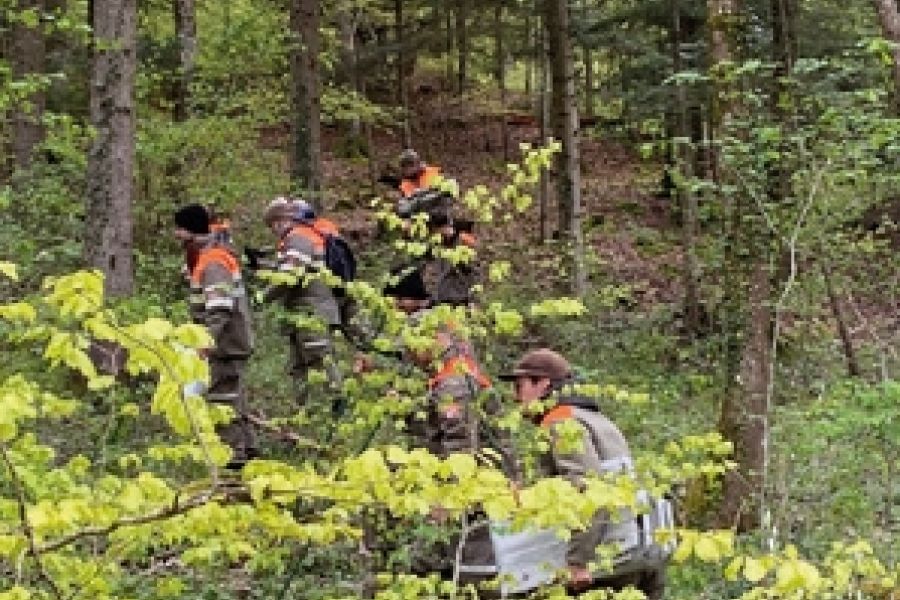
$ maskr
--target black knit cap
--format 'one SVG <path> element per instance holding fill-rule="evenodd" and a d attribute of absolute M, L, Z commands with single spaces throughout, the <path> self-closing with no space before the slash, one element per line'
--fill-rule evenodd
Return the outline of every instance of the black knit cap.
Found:
<path fill-rule="evenodd" d="M 420 300 L 426 300 L 430 299 L 420 269 L 410 270 L 407 268 L 394 269 L 391 273 L 392 277 L 399 277 L 398 281 L 394 284 L 388 284 L 383 291 L 385 296 L 405 299 Z"/>
<path fill-rule="evenodd" d="M 201 235 L 210 233 L 210 216 L 208 210 L 203 206 L 199 204 L 191 204 L 183 207 L 176 211 L 174 215 L 175 224 L 179 227 L 191 233 Z"/>

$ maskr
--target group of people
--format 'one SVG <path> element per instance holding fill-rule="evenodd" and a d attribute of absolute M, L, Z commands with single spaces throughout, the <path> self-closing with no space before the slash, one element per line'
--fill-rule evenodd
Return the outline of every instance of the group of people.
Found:
<path fill-rule="evenodd" d="M 218 433 L 233 450 L 229 468 L 238 469 L 258 455 L 243 378 L 254 344 L 250 305 L 239 258 L 226 225 L 202 205 L 194 204 L 180 208 L 174 215 L 175 236 L 183 245 L 191 290 L 190 303 L 193 319 L 207 327 L 215 344 L 203 352 L 211 370 L 206 396 L 211 403 L 226 403 L 234 409 L 235 419 Z M 355 309 L 351 298 L 319 275 L 328 270 L 335 242 L 341 239 L 339 229 L 300 199 L 276 198 L 265 208 L 264 221 L 277 240 L 276 259 L 266 266 L 293 277 L 266 289 L 264 300 L 280 303 L 284 310 L 299 317 L 285 331 L 291 352 L 290 369 L 297 383 L 301 403 L 316 403 L 305 384 L 311 369 L 324 370 L 333 389 L 338 389 L 343 375 L 333 356 L 334 330 L 348 331 Z M 512 382 L 517 402 L 530 408 L 541 404 L 535 422 L 555 439 L 563 423 L 574 423 L 582 432 L 581 448 L 562 450 L 554 443 L 542 462 L 541 475 L 565 477 L 581 488 L 586 476 L 616 473 L 632 468 L 629 446 L 619 429 L 601 413 L 595 402 L 574 392 L 574 372 L 568 361 L 556 351 L 543 348 L 527 352 L 501 380 Z M 477 400 L 493 383 L 476 358 L 472 345 L 451 325 L 437 330 L 432 348 L 404 351 L 403 359 L 421 369 L 427 381 L 426 409 L 407 421 L 412 443 L 442 457 L 492 446 L 483 431 Z M 603 574 L 591 571 L 600 545 L 624 544 L 639 537 L 639 522 L 634 515 L 614 518 L 600 511 L 589 527 L 572 535 L 567 547 L 568 586 L 575 590 L 636 587 L 652 599 L 662 598 L 663 565 L 650 563 Z M 383 294 L 412 320 L 435 305 L 470 305 L 477 274 L 472 262 L 453 262 L 438 251 L 428 252 L 417 260 L 396 269 Z M 445 248 L 475 245 L 470 228 L 460 226 L 450 197 L 442 192 L 440 169 L 425 164 L 413 150 L 406 150 L 400 157 L 401 173 L 397 214 L 411 220 L 422 214 L 432 245 Z M 489 571 L 490 563 L 495 562 L 489 528 L 469 533 L 459 558 L 466 567 L 459 570 L 462 579 L 475 581 Z M 355 371 L 366 371 L 372 362 L 362 359 Z"/>

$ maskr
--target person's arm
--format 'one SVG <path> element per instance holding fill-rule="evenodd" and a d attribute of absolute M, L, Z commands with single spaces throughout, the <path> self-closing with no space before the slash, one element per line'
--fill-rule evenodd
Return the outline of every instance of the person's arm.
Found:
<path fill-rule="evenodd" d="M 234 282 L 232 275 L 226 267 L 219 263 L 213 262 L 206 267 L 201 274 L 201 283 L 204 305 L 203 323 L 208 329 L 216 347 L 220 346 L 220 342 L 226 327 L 235 309 Z"/>
<path fill-rule="evenodd" d="M 588 430 L 575 420 L 569 419 L 552 426 L 550 431 L 552 442 L 552 456 L 556 474 L 569 480 L 579 489 L 584 490 L 586 476 L 591 473 L 599 473 L 601 469 L 599 453 Z M 573 532 L 568 545 L 567 554 L 567 562 L 571 569 L 582 570 L 591 562 L 596 560 L 596 549 L 602 542 L 607 520 L 605 514 L 599 512 L 586 530 Z M 570 427 L 574 422 L 581 431 L 580 447 L 561 432 L 561 428 Z"/>

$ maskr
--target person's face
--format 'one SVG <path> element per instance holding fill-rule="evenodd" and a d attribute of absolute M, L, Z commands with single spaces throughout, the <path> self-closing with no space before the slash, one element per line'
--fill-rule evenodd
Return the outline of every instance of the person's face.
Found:
<path fill-rule="evenodd" d="M 550 385 L 550 378 L 545 378 L 529 376 L 519 376 L 514 380 L 516 398 L 521 404 L 526 405 L 542 399 Z"/>
<path fill-rule="evenodd" d="M 291 226 L 291 221 L 287 219 L 276 219 L 269 223 L 269 228 L 273 235 L 277 237 L 281 237 Z"/>

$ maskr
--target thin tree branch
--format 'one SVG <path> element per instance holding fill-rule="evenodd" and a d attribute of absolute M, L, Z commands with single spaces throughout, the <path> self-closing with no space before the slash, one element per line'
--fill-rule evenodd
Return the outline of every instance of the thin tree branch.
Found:
<path fill-rule="evenodd" d="M 33 556 L 40 578 L 45 581 L 55 597 L 59 600 L 65 600 L 62 591 L 46 570 L 41 558 L 42 552 L 37 545 L 34 535 L 34 531 L 27 517 L 27 503 L 23 486 L 10 457 L 8 447 L 0 442 L 0 455 L 10 475 L 10 479 L 16 495 L 19 516 L 23 531 L 28 541 L 29 553 Z"/>

